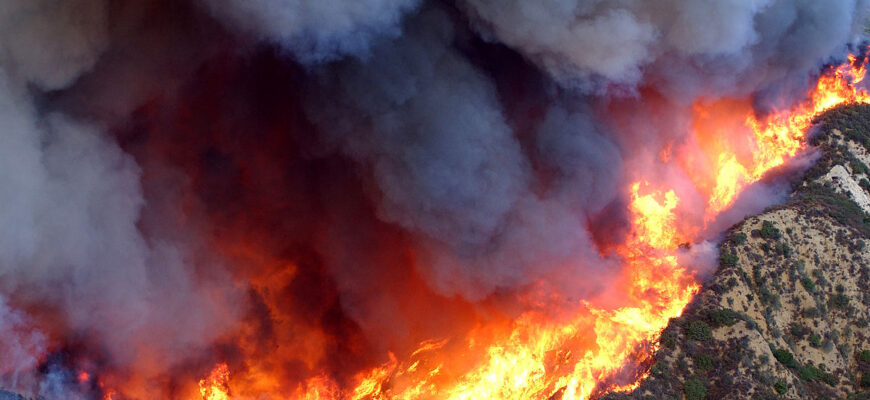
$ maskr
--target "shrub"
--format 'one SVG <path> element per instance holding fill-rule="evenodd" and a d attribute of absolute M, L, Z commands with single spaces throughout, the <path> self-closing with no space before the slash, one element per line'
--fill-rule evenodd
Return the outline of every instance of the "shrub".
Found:
<path fill-rule="evenodd" d="M 713 362 L 713 358 L 706 354 L 700 354 L 695 357 L 693 361 L 697 368 L 706 371 L 711 369 Z"/>
<path fill-rule="evenodd" d="M 786 382 L 782 380 L 778 380 L 774 385 L 774 388 L 778 394 L 783 395 L 787 392 L 787 386 Z"/>
<path fill-rule="evenodd" d="M 794 323 L 796 324 L 791 324 L 790 328 L 790 332 L 792 336 L 793 336 L 797 339 L 801 339 L 809 333 L 809 329 L 803 326 L 803 325 L 798 324 Z"/>
<path fill-rule="evenodd" d="M 741 245 L 745 243 L 747 239 L 747 235 L 742 232 L 738 232 L 740 233 L 735 234 L 733 239 L 733 243 L 737 245 Z M 870 186 L 870 183 L 868 183 L 868 186 Z"/>
<path fill-rule="evenodd" d="M 813 293 L 814 293 L 816 288 L 815 285 L 814 281 L 808 276 L 807 275 L 803 275 L 800 280 L 801 283 L 808 292 Z"/>
<path fill-rule="evenodd" d="M 849 162 L 850 166 L 851 170 L 852 169 L 853 174 L 861 174 L 866 173 L 867 169 L 867 167 L 861 162 L 857 160 L 853 160 Z"/>
<path fill-rule="evenodd" d="M 838 293 L 838 294 L 833 296 L 831 300 L 831 302 L 835 307 L 840 308 L 845 308 L 849 306 L 850 299 L 846 295 L 842 293 Z"/>
<path fill-rule="evenodd" d="M 761 230 L 759 231 L 761 237 L 767 239 L 772 239 L 776 240 L 780 238 L 781 234 L 779 230 L 769 221 L 763 221 Z"/>
<path fill-rule="evenodd" d="M 821 336 L 815 333 L 814 333 L 810 335 L 809 340 L 811 346 L 816 348 L 820 347 L 821 343 Z"/>
<path fill-rule="evenodd" d="M 780 363 L 787 367 L 792 368 L 798 368 L 799 365 L 790 352 L 784 349 L 780 349 L 772 348 L 773 355 Z"/>
<path fill-rule="evenodd" d="M 699 378 L 695 377 L 691 377 L 686 379 L 684 383 L 684 391 L 687 400 L 703 400 L 706 396 L 706 386 Z"/>
<path fill-rule="evenodd" d="M 870 350 L 864 350 L 859 353 L 859 360 L 865 362 L 870 362 Z"/>
<path fill-rule="evenodd" d="M 735 324 L 739 319 L 739 314 L 729 309 L 717 309 L 708 311 L 708 316 L 713 327 L 731 326 Z"/>
<path fill-rule="evenodd" d="M 720 265 L 724 267 L 732 267 L 736 266 L 739 259 L 737 255 L 732 253 L 724 252 L 720 254 Z"/>
<path fill-rule="evenodd" d="M 706 341 L 712 339 L 712 331 L 709 325 L 702 321 L 694 320 L 696 321 L 692 321 L 686 326 L 685 331 L 686 336 L 690 339 L 698 341 Z"/>
<path fill-rule="evenodd" d="M 787 243 L 777 243 L 775 247 L 777 253 L 781 254 L 787 258 L 791 255 L 792 251 L 790 247 Z"/>
<path fill-rule="evenodd" d="M 864 373 L 860 381 L 860 383 L 861 387 L 866 388 L 870 388 L 870 372 L 865 372 L 867 373 Z"/>

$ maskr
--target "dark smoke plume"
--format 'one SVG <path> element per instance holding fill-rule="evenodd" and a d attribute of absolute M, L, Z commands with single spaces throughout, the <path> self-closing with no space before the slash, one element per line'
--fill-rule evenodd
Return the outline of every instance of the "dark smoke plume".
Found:
<path fill-rule="evenodd" d="M 687 178 L 656 160 L 661 148 L 690 136 L 691 105 L 699 100 L 752 96 L 758 109 L 795 101 L 817 69 L 860 40 L 867 8 L 864 0 L 728 0 L 609 1 L 377 0 L 353 1 L 257 0 L 105 1 L 101 0 L 5 0 L 0 6 L 0 357 L 0 387 L 50 399 L 94 397 L 105 389 L 75 381 L 81 370 L 142 398 L 172 398 L 223 359 L 239 368 L 275 370 L 287 394 L 306 378 L 325 372 L 341 381 L 424 339 L 460 334 L 482 320 L 515 315 L 528 306 L 517 299 L 541 288 L 573 301 L 606 290 L 621 263 L 607 251 L 627 234 L 626 185 L 644 175 L 678 187 L 686 202 L 701 202 Z M 761 188 L 744 201 L 747 211 L 781 199 L 781 191 Z M 687 255 L 686 260 L 709 260 L 713 251 L 708 242 Z"/>

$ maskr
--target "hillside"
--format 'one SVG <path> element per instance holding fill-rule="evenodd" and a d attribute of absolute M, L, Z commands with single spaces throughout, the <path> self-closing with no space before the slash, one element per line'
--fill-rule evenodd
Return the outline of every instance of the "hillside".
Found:
<path fill-rule="evenodd" d="M 818 118 L 820 132 L 811 142 L 822 151 L 820 159 L 799 181 L 790 200 L 759 215 L 747 218 L 730 229 L 720 247 L 720 266 L 680 318 L 672 320 L 662 335 L 649 377 L 632 393 L 607 395 L 607 399 L 870 399 L 870 228 L 870 184 L 867 167 L 870 162 L 870 105 L 852 105 L 833 110 Z"/>

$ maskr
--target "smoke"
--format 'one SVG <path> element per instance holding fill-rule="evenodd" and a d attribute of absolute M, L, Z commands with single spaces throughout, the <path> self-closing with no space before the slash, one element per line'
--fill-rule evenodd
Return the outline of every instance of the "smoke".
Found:
<path fill-rule="evenodd" d="M 333 0 L 312 2 L 303 0 L 232 0 L 228 1 L 212 0 L 202 0 L 209 11 L 232 28 L 278 44 L 294 54 L 300 61 L 307 63 L 320 63 L 350 55 L 363 56 L 368 54 L 373 42 L 382 37 L 399 37 L 402 17 L 419 6 L 420 0 L 371 0 L 350 2 Z"/>
<path fill-rule="evenodd" d="M 569 116 L 564 109 L 553 109 L 540 127 L 538 156 L 556 172 L 553 192 L 542 196 L 532 192 L 534 174 L 529 160 L 506 122 L 493 82 L 448 45 L 455 39 L 452 24 L 442 11 L 428 11 L 414 19 L 404 37 L 374 49 L 370 60 L 350 60 L 318 73 L 319 86 L 311 91 L 315 98 L 310 100 L 312 119 L 322 127 L 324 146 L 336 148 L 359 163 L 379 190 L 371 194 L 381 218 L 422 236 L 418 247 L 436 287 L 446 295 L 460 294 L 469 299 L 481 299 L 499 287 L 515 287 L 532 282 L 550 269 L 603 264 L 589 245 L 583 206 L 589 202 L 593 212 L 614 198 L 620 164 L 615 147 L 587 126 L 570 126 L 583 116 Z M 583 147 L 587 144 L 601 145 L 591 158 Z M 575 171 L 603 171 L 593 178 Z"/>
<path fill-rule="evenodd" d="M 687 226 L 703 219 L 704 199 L 680 165 L 663 161 L 663 154 L 692 155 L 693 104 L 731 97 L 750 99 L 759 110 L 794 101 L 818 66 L 841 54 L 858 37 L 866 10 L 865 2 L 667 0 L 663 2 L 550 0 L 546 2 L 465 0 L 454 5 L 418 0 L 315 1 L 287 0 L 202 0 L 117 3 L 93 0 L 13 0 L 0 4 L 0 300 L 0 384 L 49 399 L 93 396 L 104 382 L 131 398 L 182 398 L 216 360 L 225 360 L 247 380 L 272 370 L 284 395 L 310 376 L 324 374 L 345 380 L 390 352 L 407 349 L 425 339 L 462 335 L 473 326 L 526 310 L 529 293 L 546 292 L 559 302 L 590 298 L 611 287 L 623 264 L 610 250 L 627 238 L 627 184 L 646 178 L 678 192 Z M 755 185 L 700 238 L 711 240 L 731 222 L 783 198 L 782 183 Z M 715 244 L 706 240 L 679 254 L 682 262 L 704 273 L 716 263 Z M 75 381 L 79 368 L 96 374 L 86 385 Z"/>
<path fill-rule="evenodd" d="M 542 2 L 467 0 L 462 3 L 476 22 L 475 26 L 483 33 L 514 48 L 549 72 L 558 81 L 583 88 L 600 88 L 611 85 L 631 87 L 651 83 L 667 91 L 670 96 L 685 98 L 704 96 L 744 95 L 787 75 L 814 67 L 852 38 L 866 11 L 866 1 L 840 0 L 824 4 L 811 1 L 765 0 L 742 1 L 672 0 L 661 2 L 553 0 Z"/>

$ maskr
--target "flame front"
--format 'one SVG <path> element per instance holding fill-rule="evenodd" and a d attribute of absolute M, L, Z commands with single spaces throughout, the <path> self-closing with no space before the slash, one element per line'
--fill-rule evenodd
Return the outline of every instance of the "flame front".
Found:
<path fill-rule="evenodd" d="M 680 315 L 700 286 L 690 269 L 677 263 L 681 244 L 695 240 L 696 231 L 679 225 L 681 213 L 686 210 L 675 188 L 657 186 L 651 178 L 642 178 L 628 187 L 631 230 L 617 254 L 623 266 L 612 292 L 573 303 L 573 309 L 562 319 L 540 310 L 527 311 L 514 320 L 480 325 L 463 337 L 429 340 L 402 358 L 391 354 L 383 365 L 357 374 L 349 384 L 338 384 L 326 372 L 301 383 L 291 398 L 306 399 L 467 399 L 568 400 L 589 399 L 606 392 L 631 390 L 639 385 L 655 351 L 657 339 L 669 320 Z M 702 223 L 707 223 L 733 204 L 743 189 L 805 149 L 804 136 L 816 115 L 840 104 L 870 101 L 868 93 L 853 86 L 864 78 L 866 58 L 859 63 L 853 56 L 845 64 L 827 69 L 804 100 L 795 106 L 757 117 L 748 100 L 722 100 L 694 105 L 693 143 L 682 149 L 666 147 L 661 162 L 684 171 L 706 202 Z M 199 382 L 203 400 L 228 399 L 230 379 L 226 364 L 219 364 L 208 377 Z M 240 398 L 256 397 L 258 385 L 238 380 Z M 263 372 L 260 381 L 277 380 Z M 605 300 L 619 298 L 617 305 Z"/>

